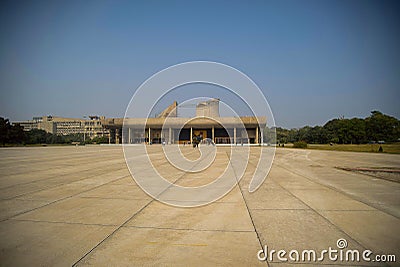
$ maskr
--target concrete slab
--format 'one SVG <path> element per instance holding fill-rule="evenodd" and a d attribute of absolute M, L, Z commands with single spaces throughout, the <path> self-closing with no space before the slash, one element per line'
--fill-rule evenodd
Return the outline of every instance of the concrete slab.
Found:
<path fill-rule="evenodd" d="M 359 243 L 377 253 L 386 254 L 398 254 L 400 247 L 400 232 L 399 219 L 380 211 L 374 210 L 368 211 L 353 211 L 349 212 L 343 211 L 323 211 L 322 214 L 330 221 L 345 232 L 357 239 Z"/>
<path fill-rule="evenodd" d="M 125 184 L 121 184 L 111 183 L 80 194 L 80 197 L 85 198 L 92 198 L 115 199 L 121 199 L 142 200 L 148 200 L 152 199 L 144 191 L 134 184 L 133 183 Z"/>
<path fill-rule="evenodd" d="M 157 266 L 259 266 L 266 266 L 257 259 L 256 253 L 260 248 L 255 232 L 199 231 L 169 230 L 146 228 L 130 228 L 124 227 L 100 246 L 92 253 L 79 262 L 77 266 L 142 266 L 146 265 Z"/>
<path fill-rule="evenodd" d="M 0 223 L 0 266 L 70 266 L 80 259 L 84 254 L 95 246 L 110 234 L 116 227 L 105 226 L 74 224 L 21 221 L 10 220 Z"/>
<path fill-rule="evenodd" d="M 142 212 L 133 218 L 126 226 L 149 227 L 164 229 L 176 229 L 199 230 L 244 231 L 255 232 L 243 201 L 240 202 L 219 202 L 201 207 L 191 208 L 180 208 L 174 207 L 157 202 L 152 203 Z"/>
<path fill-rule="evenodd" d="M 317 259 L 321 256 L 320 252 L 330 247 L 337 249 L 336 243 L 338 239 L 343 238 L 347 240 L 349 248 L 362 251 L 365 249 L 355 240 L 340 229 L 312 210 L 252 210 L 251 212 L 255 226 L 259 234 L 263 246 L 268 246 L 269 251 L 273 250 L 277 251 L 284 250 L 288 253 L 292 250 L 297 250 L 301 254 L 303 250 L 312 250 L 316 251 Z M 327 264 L 332 263 L 327 256 L 321 262 L 315 261 L 305 261 L 309 263 Z M 354 262 L 337 262 L 341 265 L 354 265 Z M 281 263 L 277 256 L 270 262 Z M 361 264 L 366 266 L 366 263 Z"/>
<path fill-rule="evenodd" d="M 39 200 L 26 200 L 16 199 L 13 199 L 9 200 L 0 200 L 0 221 L 8 219 L 22 213 L 35 209 L 47 204 L 48 203 L 47 201 Z"/>
<path fill-rule="evenodd" d="M 103 175 L 98 175 L 86 177 L 77 181 L 72 180 L 68 181 L 63 181 L 60 183 L 56 183 L 51 186 L 46 187 L 30 192 L 15 196 L 14 198 L 25 200 L 41 200 L 49 202 L 49 203 L 58 200 L 85 192 L 97 189 L 99 186 L 104 185 L 112 181 L 118 180 L 128 176 L 122 172 L 120 172 L 116 171 L 116 172 L 101 174 Z"/>
<path fill-rule="evenodd" d="M 276 185 L 272 186 L 273 182 L 265 184 L 254 193 L 249 193 L 246 189 L 243 189 L 244 196 L 251 210 L 258 209 L 270 209 L 274 210 L 279 209 L 307 209 L 308 207 L 298 199 L 292 195 L 287 191 Z"/>
<path fill-rule="evenodd" d="M 231 266 L 247 266 L 268 265 L 257 259 L 257 253 L 264 244 L 270 249 L 323 250 L 330 246 L 335 248 L 338 238 L 345 238 L 350 249 L 369 249 L 382 254 L 396 254 L 399 259 L 400 184 L 335 169 L 339 164 L 351 167 L 385 166 L 400 167 L 400 155 L 393 155 L 286 149 L 278 149 L 270 174 L 258 191 L 251 194 L 246 190 L 258 163 L 256 158 L 261 148 L 253 147 L 243 180 L 228 194 L 215 203 L 200 208 L 177 208 L 154 201 L 142 191 L 130 176 L 120 146 L 89 146 L 83 147 L 0 148 L 0 220 L 0 235 L 0 266 L 53 265 L 70 266 L 75 263 L 79 265 L 121 266 L 150 265 L 202 266 L 206 265 Z M 219 147 L 214 166 L 206 171 L 191 174 L 185 173 L 170 165 L 162 154 L 162 147 L 154 145 L 149 148 L 155 164 L 167 178 L 185 186 L 197 186 L 213 180 L 229 163 L 229 147 Z M 322 262 L 296 262 L 296 266 L 344 265 L 357 266 L 380 266 L 380 263 L 333 262 L 326 259 Z M 182 153 L 190 159 L 196 159 L 198 153 L 190 147 L 184 147 Z M 269 266 L 285 266 L 294 262 L 282 262 L 275 258 Z M 150 166 L 142 166 L 143 172 Z"/>
<path fill-rule="evenodd" d="M 299 190 L 287 189 L 295 196 L 313 209 L 318 210 L 351 210 L 355 211 L 360 210 L 375 210 L 374 208 L 363 203 L 359 201 L 354 200 L 347 196 L 338 192 L 325 187 L 325 188 L 321 187 L 321 189 L 305 189 Z"/>
<path fill-rule="evenodd" d="M 74 197 L 51 204 L 16 217 L 13 219 L 20 220 L 45 221 L 50 222 L 59 222 L 88 224 L 101 225 L 120 225 L 131 217 L 136 212 L 146 204 L 148 203 L 148 200 L 137 200 L 115 199 L 93 198 L 84 198 Z"/>

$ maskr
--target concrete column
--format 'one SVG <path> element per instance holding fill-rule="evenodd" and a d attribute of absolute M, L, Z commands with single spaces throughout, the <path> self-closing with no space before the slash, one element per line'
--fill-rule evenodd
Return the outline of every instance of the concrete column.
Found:
<path fill-rule="evenodd" d="M 148 131 L 148 142 L 150 145 L 151 141 L 151 129 L 149 126 Z"/>
<path fill-rule="evenodd" d="M 264 129 L 262 128 L 260 128 L 261 136 L 261 144 L 262 146 L 264 142 L 264 138 L 263 135 Z"/>
<path fill-rule="evenodd" d="M 128 144 L 131 144 L 131 128 L 128 128 Z"/>
<path fill-rule="evenodd" d="M 235 126 L 234 128 L 234 142 L 235 146 L 237 142 L 237 130 Z"/>
<path fill-rule="evenodd" d="M 108 137 L 109 141 L 109 144 L 111 144 L 111 130 L 110 128 Z"/>
<path fill-rule="evenodd" d="M 193 129 L 191 126 L 190 131 L 190 142 L 192 145 L 193 137 Z"/>
<path fill-rule="evenodd" d="M 172 144 L 172 130 L 173 129 L 169 128 L 169 135 L 168 140 L 168 144 Z"/>
<path fill-rule="evenodd" d="M 119 130 L 120 129 L 116 128 L 115 133 L 115 144 L 119 144 Z"/>
<path fill-rule="evenodd" d="M 212 140 L 215 144 L 215 136 L 214 132 L 215 130 L 214 126 L 212 126 Z"/>
<path fill-rule="evenodd" d="M 256 130 L 255 143 L 258 144 L 259 144 L 259 129 L 257 128 L 259 128 L 257 125 Z"/>

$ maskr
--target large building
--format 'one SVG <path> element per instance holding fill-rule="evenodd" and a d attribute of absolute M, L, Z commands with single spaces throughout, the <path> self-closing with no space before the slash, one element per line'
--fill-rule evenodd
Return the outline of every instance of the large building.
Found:
<path fill-rule="evenodd" d="M 25 131 L 36 129 L 41 129 L 53 134 L 61 135 L 76 134 L 83 134 L 88 138 L 92 138 L 98 136 L 107 136 L 109 139 L 109 143 L 122 144 L 120 143 L 137 144 L 141 143 L 152 144 L 158 144 L 162 143 L 171 144 L 193 143 L 193 138 L 210 139 L 216 144 L 259 144 L 263 142 L 263 130 L 266 125 L 266 117 L 220 117 L 219 108 L 219 99 L 211 99 L 196 104 L 196 108 L 195 117 L 191 118 L 178 117 L 178 105 L 176 101 L 153 118 L 108 118 L 95 116 L 91 116 L 87 119 L 67 118 L 51 116 L 36 117 L 32 120 L 26 121 L 14 122 L 14 124 L 18 124 L 23 127 Z"/>
<path fill-rule="evenodd" d="M 33 117 L 33 119 L 31 120 L 15 122 L 12 123 L 15 125 L 20 125 L 23 129 L 25 131 L 29 131 L 34 129 L 38 129 L 40 128 L 39 125 L 42 121 L 42 117 Z"/>
<path fill-rule="evenodd" d="M 69 118 L 60 117 L 52 116 L 45 116 L 41 117 L 34 117 L 32 120 L 15 122 L 12 124 L 17 124 L 23 127 L 24 131 L 29 131 L 33 129 L 38 129 L 43 130 L 49 133 L 60 135 L 77 134 L 83 134 L 89 138 L 92 138 L 98 136 L 108 136 L 109 133 L 107 129 L 103 127 L 102 122 L 106 119 L 103 117 L 95 116 L 91 116 L 87 119 Z"/>
<path fill-rule="evenodd" d="M 171 144 L 192 143 L 194 137 L 208 138 L 217 144 L 258 144 L 262 143 L 262 132 L 266 125 L 266 117 L 220 117 L 219 112 L 219 99 L 212 99 L 207 101 L 201 102 L 196 105 L 196 116 L 193 118 L 182 118 L 177 116 L 177 103 L 175 102 L 170 106 L 154 118 L 113 118 L 105 119 L 103 124 L 110 132 L 110 142 L 118 144 L 122 143 L 129 144 L 147 143 L 148 144 L 157 144 L 162 143 Z"/>

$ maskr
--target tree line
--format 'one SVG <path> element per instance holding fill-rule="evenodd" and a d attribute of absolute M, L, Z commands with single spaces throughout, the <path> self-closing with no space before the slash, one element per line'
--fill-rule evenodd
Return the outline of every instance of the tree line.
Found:
<path fill-rule="evenodd" d="M 78 143 L 82 144 L 84 143 L 88 144 L 95 143 L 108 143 L 108 138 L 104 136 L 102 137 L 84 138 L 84 134 L 81 133 L 65 135 L 59 135 L 48 133 L 46 131 L 38 129 L 33 129 L 29 131 L 24 131 L 22 127 L 17 124 L 15 125 L 11 124 L 9 120 L 2 117 L 0 117 L 0 144 L 4 146 L 7 145 L 14 145 L 37 144 L 67 144 Z"/>
<path fill-rule="evenodd" d="M 293 143 L 303 141 L 307 143 L 322 144 L 332 143 L 343 144 L 362 144 L 372 142 L 384 141 L 385 142 L 398 142 L 400 137 L 400 121 L 396 118 L 384 114 L 378 111 L 372 111 L 370 116 L 364 119 L 358 118 L 346 119 L 342 118 L 329 120 L 324 126 L 316 126 L 314 127 L 306 126 L 299 129 L 286 129 L 279 127 L 276 128 L 276 141 L 279 143 Z"/>

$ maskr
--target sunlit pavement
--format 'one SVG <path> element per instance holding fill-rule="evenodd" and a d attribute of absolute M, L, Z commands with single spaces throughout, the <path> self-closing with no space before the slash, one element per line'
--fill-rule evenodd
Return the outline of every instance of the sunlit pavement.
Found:
<path fill-rule="evenodd" d="M 159 265 L 198 266 L 222 265 L 231 266 L 250 266 L 254 265 L 285 266 L 294 262 L 281 262 L 275 255 L 272 261 L 260 261 L 257 257 L 258 251 L 266 246 L 271 250 L 312 250 L 321 251 L 330 247 L 337 249 L 337 239 L 347 240 L 347 248 L 362 251 L 369 249 L 375 254 L 395 254 L 400 260 L 400 184 L 366 175 L 337 169 L 333 167 L 400 167 L 400 155 L 285 149 L 277 149 L 275 161 L 268 177 L 258 191 L 250 193 L 246 190 L 257 165 L 258 146 L 251 148 L 250 160 L 244 176 L 239 185 L 223 198 L 206 206 L 194 208 L 180 208 L 167 205 L 152 199 L 137 186 L 127 169 L 121 146 L 89 146 L 83 147 L 0 148 L 0 196 L 1 200 L 0 225 L 0 266 L 61 266 L 82 265 L 107 266 Z M 161 146 L 154 145 L 148 149 L 156 166 L 162 166 L 160 172 L 171 179 L 180 177 L 179 184 L 187 186 L 207 183 L 222 172 L 229 161 L 229 147 L 218 147 L 215 165 L 202 173 L 187 174 L 169 165 L 162 156 Z M 336 264 L 354 266 L 377 266 L 378 262 L 359 262 L 331 261 L 326 256 L 322 262 L 295 262 L 309 266 L 332 265 Z M 187 157 L 196 157 L 196 152 L 189 146 L 181 148 Z"/>

